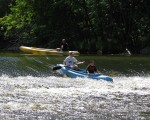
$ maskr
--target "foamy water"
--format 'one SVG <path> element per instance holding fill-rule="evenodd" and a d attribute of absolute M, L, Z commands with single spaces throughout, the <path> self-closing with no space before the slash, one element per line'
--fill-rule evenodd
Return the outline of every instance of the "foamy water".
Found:
<path fill-rule="evenodd" d="M 71 79 L 73 78 L 66 78 L 50 76 L 48 77 L 36 77 L 28 76 L 10 77 L 6 75 L 2 75 L 0 78 L 0 119 L 22 120 L 50 120 L 50 119 L 54 120 L 58 120 L 65 119 L 63 120 L 78 119 L 89 120 L 94 119 L 92 120 L 107 119 L 105 120 L 111 119 L 115 120 L 126 119 L 146 120 L 150 119 L 150 76 L 144 77 L 140 77 L 136 76 L 132 77 L 114 77 L 114 82 L 112 83 L 106 81 L 100 80 L 99 81 L 81 78 Z"/>

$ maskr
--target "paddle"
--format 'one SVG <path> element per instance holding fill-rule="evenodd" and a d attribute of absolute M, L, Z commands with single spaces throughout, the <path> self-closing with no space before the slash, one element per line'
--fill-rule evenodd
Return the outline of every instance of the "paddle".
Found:
<path fill-rule="evenodd" d="M 53 71 L 58 70 L 62 68 L 61 66 L 56 66 L 52 68 Z M 76 64 L 83 64 L 84 62 L 85 61 L 81 62 L 77 62 Z M 68 67 L 67 65 L 66 67 Z"/>

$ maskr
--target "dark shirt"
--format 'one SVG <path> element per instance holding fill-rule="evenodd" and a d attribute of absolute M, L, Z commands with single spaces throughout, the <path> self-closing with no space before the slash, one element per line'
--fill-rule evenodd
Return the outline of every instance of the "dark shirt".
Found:
<path fill-rule="evenodd" d="M 61 43 L 61 46 L 63 46 L 62 49 L 62 51 L 68 51 L 69 49 L 68 43 Z"/>

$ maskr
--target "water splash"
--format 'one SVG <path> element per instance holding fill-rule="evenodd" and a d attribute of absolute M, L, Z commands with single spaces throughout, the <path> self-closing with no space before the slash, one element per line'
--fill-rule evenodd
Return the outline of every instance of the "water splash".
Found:
<path fill-rule="evenodd" d="M 132 119 L 147 119 L 150 117 L 149 113 L 150 85 L 149 87 L 150 81 L 150 77 L 137 77 L 139 76 L 131 77 L 114 77 L 114 83 L 110 83 L 102 80 L 98 81 L 93 80 L 85 78 L 86 79 L 80 78 L 75 79 L 58 77 L 53 76 L 45 77 L 22 76 L 16 77 L 11 77 L 3 74 L 0 78 L 0 96 L 1 94 L 0 102 L 1 100 L 0 107 L 0 111 L 1 113 L 0 118 L 9 119 L 31 119 L 29 118 L 42 120 L 45 119 L 72 119 Z"/>
<path fill-rule="evenodd" d="M 65 119 L 63 120 L 78 119 L 101 119 L 105 120 L 112 119 L 110 120 L 125 119 L 141 119 L 146 120 L 150 119 L 150 114 L 149 110 L 150 106 L 150 76 L 144 72 L 145 70 L 138 69 L 140 70 L 135 71 L 131 68 L 131 72 L 136 72 L 137 76 L 122 74 L 117 77 L 118 72 L 112 71 L 114 83 L 110 83 L 106 81 L 100 80 L 98 81 L 85 78 L 78 78 L 74 79 L 68 78 L 64 78 L 53 73 L 51 69 L 54 64 L 61 62 L 60 58 L 26 56 L 20 57 L 4 57 L 6 56 L 0 58 L 0 97 L 0 119 L 7 120 L 13 119 L 16 120 L 32 119 L 33 120 L 56 120 Z M 109 63 L 105 59 L 106 63 L 103 61 L 104 66 Z M 134 64 L 133 60 L 131 66 L 138 65 L 140 64 Z M 107 73 L 111 72 L 111 70 L 106 69 Z M 147 64 L 144 66 L 139 65 L 144 69 Z"/>

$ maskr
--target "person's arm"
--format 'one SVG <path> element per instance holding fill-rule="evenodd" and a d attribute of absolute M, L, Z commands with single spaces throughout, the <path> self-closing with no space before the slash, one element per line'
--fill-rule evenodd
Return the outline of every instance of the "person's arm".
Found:
<path fill-rule="evenodd" d="M 63 62 L 64 65 L 66 65 L 67 58 L 65 58 Z"/>
<path fill-rule="evenodd" d="M 77 61 L 76 65 L 77 64 L 82 64 L 86 61 L 79 62 L 81 61 Z"/>
<path fill-rule="evenodd" d="M 61 44 L 61 51 L 63 51 L 63 44 Z"/>
<path fill-rule="evenodd" d="M 89 64 L 86 68 L 86 71 L 89 75 Z"/>
<path fill-rule="evenodd" d="M 78 61 L 74 56 L 72 59 L 74 64 L 77 64 L 78 62 Z"/>

